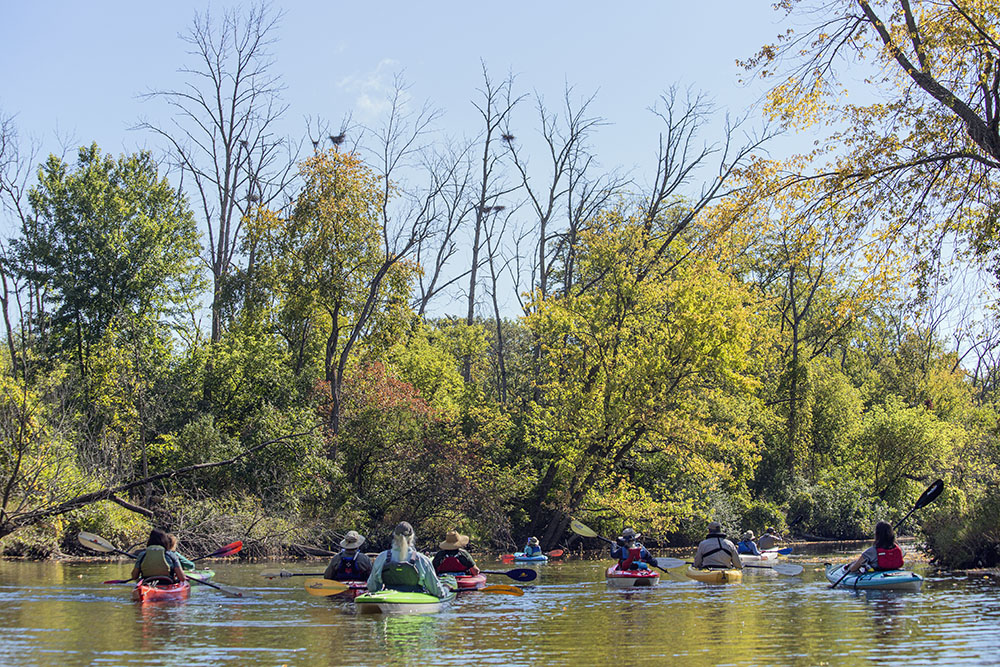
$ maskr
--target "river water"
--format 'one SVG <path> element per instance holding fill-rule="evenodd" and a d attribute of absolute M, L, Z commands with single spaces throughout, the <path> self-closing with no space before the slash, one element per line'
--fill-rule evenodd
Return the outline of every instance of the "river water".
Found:
<path fill-rule="evenodd" d="M 356 615 L 351 604 L 305 594 L 301 578 L 268 581 L 259 572 L 282 567 L 299 572 L 322 571 L 323 563 L 216 563 L 217 581 L 261 594 L 260 598 L 236 599 L 199 587 L 186 602 L 132 603 L 127 585 L 102 585 L 102 580 L 128 577 L 129 563 L 76 564 L 0 562 L 0 664 L 5 666 L 144 665 L 210 666 L 279 665 L 590 665 L 850 665 L 888 662 L 907 665 L 1000 664 L 1000 587 L 988 580 L 923 572 L 928 575 L 921 593 L 859 592 L 829 588 L 818 558 L 803 558 L 804 574 L 794 577 L 748 573 L 739 585 L 714 586 L 664 575 L 658 588 L 630 592 L 607 589 L 602 572 L 610 562 L 569 560 L 536 566 L 541 576 L 519 596 L 467 593 L 439 614 L 402 616 Z M 487 569 L 507 569 L 513 566 L 480 562 Z M 491 583 L 514 583 L 502 576 L 491 576 Z M 829 560 L 846 560 L 846 555 L 828 554 Z"/>

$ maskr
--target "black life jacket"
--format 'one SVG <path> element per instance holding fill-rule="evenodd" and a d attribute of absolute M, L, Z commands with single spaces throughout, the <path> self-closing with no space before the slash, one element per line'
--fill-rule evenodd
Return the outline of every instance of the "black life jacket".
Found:
<path fill-rule="evenodd" d="M 359 569 L 356 563 L 357 553 L 353 556 L 347 556 L 342 553 L 334 575 L 334 579 L 340 581 L 353 581 L 362 578 L 359 573 Z"/>
<path fill-rule="evenodd" d="M 390 552 L 385 552 L 386 557 L 382 567 L 382 580 L 385 587 L 406 592 L 423 592 L 423 588 L 420 584 L 420 576 L 414 565 L 410 563 L 404 563 L 392 562 L 390 559 Z"/>

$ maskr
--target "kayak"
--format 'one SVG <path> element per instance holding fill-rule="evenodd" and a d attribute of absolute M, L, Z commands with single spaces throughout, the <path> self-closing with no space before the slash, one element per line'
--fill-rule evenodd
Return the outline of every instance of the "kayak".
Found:
<path fill-rule="evenodd" d="M 191 570 L 185 570 L 185 576 L 189 579 L 193 579 L 203 581 L 213 578 L 215 574 L 214 570 L 208 569 L 196 569 Z"/>
<path fill-rule="evenodd" d="M 746 554 L 739 554 L 740 559 L 742 564 L 751 564 L 762 567 L 771 567 L 778 561 L 779 553 L 772 551 L 763 551 L 760 555 Z"/>
<path fill-rule="evenodd" d="M 359 613 L 366 614 L 385 613 L 432 613 L 440 611 L 446 603 L 453 601 L 456 594 L 452 590 L 443 598 L 420 592 L 406 592 L 387 589 L 374 593 L 365 593 L 355 598 L 355 603 Z"/>
<path fill-rule="evenodd" d="M 548 557 L 543 554 L 527 556 L 522 552 L 518 552 L 514 554 L 514 562 L 547 562 Z"/>
<path fill-rule="evenodd" d="M 700 569 L 690 566 L 686 572 L 686 576 L 692 579 L 706 583 L 717 584 L 740 583 L 742 579 L 742 571 L 734 569 Z"/>
<path fill-rule="evenodd" d="M 844 578 L 845 571 L 848 565 L 846 564 L 841 566 L 831 565 L 826 566 L 826 577 L 832 584 L 844 577 L 837 587 L 858 590 L 894 590 L 919 592 L 924 578 L 913 572 L 906 570 L 888 570 L 849 574 Z"/>
<path fill-rule="evenodd" d="M 610 587 L 626 589 L 630 588 L 651 587 L 656 586 L 660 577 L 659 573 L 649 569 L 645 570 L 619 570 L 617 565 L 612 565 L 605 571 L 606 582 Z"/>
<path fill-rule="evenodd" d="M 180 600 L 186 599 L 190 594 L 191 587 L 188 582 L 174 583 L 167 584 L 160 580 L 139 580 L 133 589 L 132 596 L 135 601 L 144 602 L 150 602 Z"/>
<path fill-rule="evenodd" d="M 457 591 L 460 592 L 477 590 L 486 586 L 487 578 L 485 574 L 469 575 L 460 575 L 455 576 L 457 584 Z"/>
<path fill-rule="evenodd" d="M 329 596 L 332 598 L 349 601 L 354 600 L 359 596 L 367 592 L 367 581 L 342 581 L 341 583 L 348 587 L 346 591 Z"/>

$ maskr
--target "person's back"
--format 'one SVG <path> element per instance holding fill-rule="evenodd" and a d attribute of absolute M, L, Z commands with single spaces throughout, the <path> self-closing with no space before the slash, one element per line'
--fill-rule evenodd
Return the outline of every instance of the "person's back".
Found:
<path fill-rule="evenodd" d="M 159 529 L 152 529 L 146 548 L 137 555 L 131 577 L 133 579 L 167 578 L 177 582 L 182 582 L 187 580 L 179 561 L 168 549 L 171 544 L 165 532 Z"/>
<path fill-rule="evenodd" d="M 754 536 L 753 531 L 748 531 L 742 535 L 740 542 L 736 543 L 738 554 L 755 555 L 761 555 L 757 545 L 753 540 Z"/>
<path fill-rule="evenodd" d="M 639 541 L 640 535 L 630 528 L 625 528 L 617 539 L 617 544 L 611 548 L 611 557 L 618 559 L 618 570 L 648 569 L 650 564 L 655 564 L 655 560 Z"/>
<path fill-rule="evenodd" d="M 540 547 L 538 539 L 535 537 L 531 537 L 523 550 L 523 554 L 528 557 L 540 555 L 542 551 Z"/>
<path fill-rule="evenodd" d="M 694 558 L 694 564 L 695 568 L 718 569 L 742 569 L 742 564 L 739 558 L 736 545 L 731 542 L 722 531 L 721 523 L 713 522 L 709 524 L 709 532 L 705 539 L 701 541 Z"/>
<path fill-rule="evenodd" d="M 391 549 L 380 553 L 376 558 L 367 581 L 368 590 L 374 592 L 387 588 L 404 591 L 423 592 L 442 598 L 450 592 L 437 577 L 431 559 L 415 550 L 415 535 L 409 523 L 401 522 L 393 530 L 393 545 Z"/>
<path fill-rule="evenodd" d="M 447 531 L 445 540 L 439 544 L 440 550 L 433 556 L 432 563 L 437 574 L 478 574 L 479 570 L 473 558 L 463 547 L 469 543 L 469 537 L 462 535 L 455 530 Z"/>
<path fill-rule="evenodd" d="M 372 563 L 368 555 L 360 551 L 360 547 L 364 544 L 365 538 L 355 531 L 350 529 L 339 543 L 342 550 L 332 558 L 324 573 L 323 578 L 340 581 L 365 581 L 372 571 Z"/>
<path fill-rule="evenodd" d="M 767 550 L 775 548 L 778 544 L 784 540 L 778 535 L 773 527 L 768 527 L 765 532 L 757 541 L 758 547 L 762 550 Z"/>
<path fill-rule="evenodd" d="M 879 571 L 902 569 L 904 563 L 902 550 L 895 541 L 895 532 L 891 524 L 880 520 L 875 526 L 875 544 L 864 551 L 855 562 L 848 567 L 850 571 L 855 572 L 863 568 Z"/>

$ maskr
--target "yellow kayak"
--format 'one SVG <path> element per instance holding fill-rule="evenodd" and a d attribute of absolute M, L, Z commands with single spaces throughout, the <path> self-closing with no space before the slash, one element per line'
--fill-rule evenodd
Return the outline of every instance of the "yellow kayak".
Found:
<path fill-rule="evenodd" d="M 686 572 L 686 576 L 692 579 L 706 583 L 717 584 L 740 583 L 742 579 L 742 571 L 734 569 L 698 569 L 691 566 Z"/>

